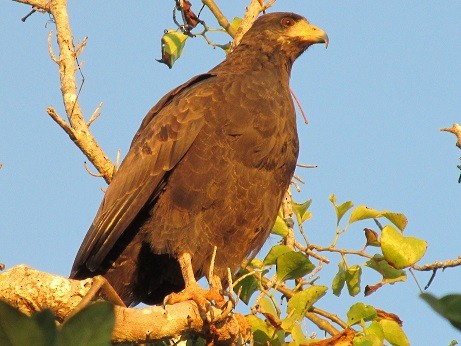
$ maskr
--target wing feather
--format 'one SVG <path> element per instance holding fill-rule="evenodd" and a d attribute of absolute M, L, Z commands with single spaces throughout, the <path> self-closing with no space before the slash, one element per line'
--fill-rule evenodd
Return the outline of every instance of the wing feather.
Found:
<path fill-rule="evenodd" d="M 188 150 L 196 138 L 204 124 L 204 112 L 197 111 L 195 104 L 200 101 L 200 85 L 214 75 L 206 74 L 194 78 L 167 94 L 149 111 L 133 139 L 130 149 L 108 188 L 94 220 L 87 233 L 79 250 L 73 265 L 71 276 L 78 274 L 79 269 L 84 266 L 91 271 L 96 271 L 117 241 L 144 206 L 161 190 L 167 173 L 174 168 Z"/>

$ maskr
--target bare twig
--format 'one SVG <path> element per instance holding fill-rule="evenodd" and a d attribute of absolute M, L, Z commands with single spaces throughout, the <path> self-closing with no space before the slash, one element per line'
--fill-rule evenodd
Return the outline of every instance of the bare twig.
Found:
<path fill-rule="evenodd" d="M 457 141 L 456 145 L 461 149 L 461 125 L 454 123 L 451 128 L 441 128 L 440 131 L 443 131 L 452 133 L 457 137 Z"/>
<path fill-rule="evenodd" d="M 327 333 L 331 335 L 335 335 L 339 333 L 339 330 L 337 329 L 327 321 L 318 316 L 318 314 L 314 312 L 315 307 L 312 307 L 305 315 L 308 319 L 316 325 Z M 293 290 L 289 289 L 281 285 L 276 287 L 278 291 L 288 298 L 291 298 L 294 294 Z M 270 280 L 264 277 L 262 279 L 262 284 L 266 289 L 270 289 Z M 333 317 L 329 320 L 335 320 L 334 322 L 337 323 L 335 318 L 334 315 L 329 315 Z M 341 322 L 341 326 L 346 323 Z"/>
<path fill-rule="evenodd" d="M 19 3 L 21 3 L 30 5 L 36 10 L 40 10 L 45 12 L 49 12 L 50 10 L 50 1 L 46 0 L 12 0 Z"/>
<path fill-rule="evenodd" d="M 213 14 L 217 20 L 221 27 L 223 27 L 232 38 L 234 38 L 236 34 L 236 30 L 232 27 L 227 19 L 215 3 L 214 0 L 202 0 L 203 4 L 207 6 Z"/>
<path fill-rule="evenodd" d="M 420 266 L 416 265 L 412 266 L 413 269 L 419 271 L 430 271 L 438 269 L 442 269 L 461 266 L 461 257 L 460 255 L 457 259 L 447 260 L 440 262 L 441 261 L 436 261 L 432 263 Z"/>
<path fill-rule="evenodd" d="M 88 129 L 94 121 L 99 117 L 101 113 L 100 112 L 103 105 L 102 101 L 96 108 L 95 110 L 88 121 L 86 125 L 87 125 Z"/>
<path fill-rule="evenodd" d="M 413 268 L 409 268 L 409 271 L 411 274 L 421 294 L 422 292 L 423 294 L 423 291 L 412 269 Z"/>
<path fill-rule="evenodd" d="M 295 101 L 296 105 L 297 105 L 299 110 L 300 110 L 302 116 L 305 124 L 308 124 L 308 120 L 304 111 L 296 95 L 292 89 L 290 87 L 290 92 L 292 96 Z"/>
<path fill-rule="evenodd" d="M 317 165 L 310 165 L 297 163 L 298 168 L 299 167 L 306 168 L 316 168 L 319 166 Z"/>
<path fill-rule="evenodd" d="M 295 174 L 294 173 L 293 178 L 303 184 L 305 184 L 305 182 L 302 178 Z"/>
<path fill-rule="evenodd" d="M 282 206 L 281 206 L 283 218 L 288 228 L 288 233 L 284 240 L 285 245 L 289 246 L 290 248 L 294 249 L 295 239 L 293 225 L 294 224 L 293 217 L 292 196 L 290 187 L 288 188 L 282 201 Z"/>
<path fill-rule="evenodd" d="M 313 251 L 312 250 L 296 241 L 295 242 L 295 247 L 299 250 L 304 252 L 308 255 L 318 260 L 327 264 L 331 263 L 330 262 L 330 260 L 326 257 L 320 255 Z"/>
<path fill-rule="evenodd" d="M 70 127 L 66 121 L 56 113 L 55 109 L 51 106 L 47 107 L 47 112 L 54 121 L 67 133 L 72 140 L 74 140 L 75 136 L 74 130 Z"/>
<path fill-rule="evenodd" d="M 52 32 L 51 30 L 48 36 L 48 48 L 49 54 L 52 60 L 57 64 L 59 64 L 59 61 L 54 54 L 52 46 L 51 39 L 53 34 L 53 30 Z"/>
<path fill-rule="evenodd" d="M 88 37 L 84 37 L 84 39 L 80 42 L 77 43 L 77 47 L 75 49 L 75 55 L 76 57 L 80 56 L 83 52 L 84 48 L 85 48 L 87 43 Z"/>
<path fill-rule="evenodd" d="M 30 12 L 23 17 L 21 19 L 22 22 L 25 22 L 28 18 L 29 17 L 34 13 L 37 11 L 34 9 L 33 8 Z"/>
<path fill-rule="evenodd" d="M 309 250 L 315 250 L 321 252 L 327 251 L 328 252 L 334 252 L 339 253 L 342 255 L 355 255 L 363 257 L 370 259 L 374 257 L 370 255 L 361 250 L 360 251 L 343 249 L 339 249 L 333 246 L 327 247 L 322 247 L 314 244 L 310 244 L 308 247 Z"/>
<path fill-rule="evenodd" d="M 86 161 L 84 161 L 84 167 L 88 174 L 89 174 L 94 177 L 102 177 L 104 176 L 100 173 L 98 173 L 92 172 L 88 165 Z"/>

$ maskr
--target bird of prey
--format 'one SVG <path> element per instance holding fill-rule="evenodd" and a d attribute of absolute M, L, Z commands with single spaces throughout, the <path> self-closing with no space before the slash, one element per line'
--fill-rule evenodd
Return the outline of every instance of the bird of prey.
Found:
<path fill-rule="evenodd" d="M 99 209 L 77 254 L 71 273 L 71 278 L 80 279 L 101 275 L 107 279 L 127 305 L 160 303 L 167 295 L 193 285 L 208 272 L 214 247 L 218 247 L 213 270 L 215 274 L 225 280 L 228 267 L 235 272 L 244 258 L 250 258 L 258 252 L 267 238 L 274 223 L 278 210 L 295 168 L 298 154 L 298 141 L 294 107 L 289 88 L 289 80 L 293 62 L 310 46 L 317 43 L 329 43 L 325 32 L 311 24 L 302 16 L 292 13 L 272 13 L 261 16 L 243 37 L 241 42 L 222 62 L 207 73 L 198 75 L 165 95 L 147 114 L 132 141 L 130 149 L 107 189 Z"/>

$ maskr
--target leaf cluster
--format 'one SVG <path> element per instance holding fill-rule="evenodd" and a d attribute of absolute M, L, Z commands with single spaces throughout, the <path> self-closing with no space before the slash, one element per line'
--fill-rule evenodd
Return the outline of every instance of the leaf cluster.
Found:
<path fill-rule="evenodd" d="M 113 304 L 106 302 L 97 302 L 89 305 L 73 316 L 63 324 L 59 326 L 56 324 L 54 314 L 49 310 L 44 310 L 29 317 L 4 302 L 0 300 L 0 345 L 9 346 L 21 346 L 25 345 L 46 346 L 96 346 L 111 345 L 111 336 L 114 323 L 114 319 Z"/>
<path fill-rule="evenodd" d="M 373 293 L 386 284 L 393 284 L 406 280 L 406 270 L 422 258 L 426 249 L 426 241 L 403 234 L 408 222 L 405 215 L 385 210 L 381 211 L 361 205 L 356 207 L 350 200 L 337 205 L 335 196 L 331 194 L 330 199 L 336 215 L 336 227 L 331 245 L 326 247 L 309 243 L 302 225 L 313 217 L 309 210 L 311 200 L 300 203 L 292 201 L 290 215 L 281 210 L 275 222 L 272 233 L 280 237 L 280 242 L 271 247 L 263 259 L 254 258 L 236 277 L 244 277 L 234 288 L 240 299 L 251 307 L 252 312 L 247 318 L 252 328 L 255 345 L 280 344 L 300 345 L 316 341 L 315 329 L 321 329 L 332 335 L 347 331 L 354 345 L 382 345 L 385 340 L 393 345 L 410 345 L 402 328 L 400 319 L 396 316 L 360 302 L 351 305 L 344 320 L 330 312 L 317 308 L 322 305 L 322 300 L 332 296 L 328 291 L 339 297 L 346 286 L 349 296 L 356 297 L 362 290 L 363 271 L 371 269 L 383 277 L 378 283 L 367 285 L 364 290 L 365 296 Z M 340 249 L 337 244 L 341 236 L 357 223 L 371 221 L 380 227 L 376 232 L 368 226 L 364 230 L 363 249 Z M 338 271 L 331 280 L 322 274 L 322 267 L 332 261 L 324 255 L 340 254 L 340 259 L 337 263 Z M 297 240 L 294 246 L 288 246 L 286 239 L 296 228 L 307 244 L 303 245 Z M 351 258 L 366 258 L 365 262 L 351 264 Z M 382 227 L 380 220 L 384 220 L 389 223 Z M 305 327 L 308 319 L 313 322 Z M 294 226 L 293 219 L 298 223 Z M 321 280 L 327 284 L 321 285 Z"/>

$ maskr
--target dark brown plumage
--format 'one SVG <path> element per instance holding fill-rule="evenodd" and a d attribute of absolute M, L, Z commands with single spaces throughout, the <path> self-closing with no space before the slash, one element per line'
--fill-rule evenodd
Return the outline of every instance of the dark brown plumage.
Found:
<path fill-rule="evenodd" d="M 313 43 L 327 42 L 327 35 L 298 15 L 290 13 L 272 13 L 260 17 L 245 35 L 241 43 L 223 62 L 207 73 L 195 77 L 164 96 L 147 114 L 133 140 L 128 153 L 108 188 L 95 218 L 79 250 L 72 269 L 71 277 L 78 279 L 101 274 L 107 278 L 128 306 L 142 301 L 148 304 L 160 303 L 167 294 L 184 288 L 184 279 L 177 259 L 184 254 L 190 254 L 195 277 L 199 278 L 207 273 L 214 246 L 218 246 L 214 272 L 225 279 L 227 266 L 235 271 L 244 258 L 254 256 L 266 240 L 274 221 L 283 196 L 295 168 L 298 151 L 295 112 L 289 89 L 289 79 L 292 62 Z"/>

